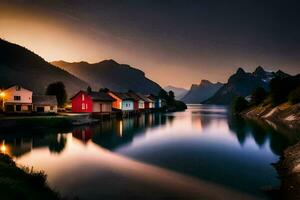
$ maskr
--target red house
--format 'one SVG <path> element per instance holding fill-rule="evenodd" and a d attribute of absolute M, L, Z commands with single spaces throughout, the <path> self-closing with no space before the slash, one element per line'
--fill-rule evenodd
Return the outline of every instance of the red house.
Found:
<path fill-rule="evenodd" d="M 85 92 L 83 91 L 79 91 L 76 95 L 71 98 L 72 102 L 72 112 L 81 113 L 91 113 L 93 110 L 93 101 L 91 97 Z"/>
<path fill-rule="evenodd" d="M 90 112 L 97 113 L 111 113 L 112 111 L 112 103 L 116 100 L 110 96 L 105 92 L 90 92 L 88 93 L 84 91 L 81 91 L 71 98 L 72 102 L 72 112 L 81 113 L 92 113 Z"/>

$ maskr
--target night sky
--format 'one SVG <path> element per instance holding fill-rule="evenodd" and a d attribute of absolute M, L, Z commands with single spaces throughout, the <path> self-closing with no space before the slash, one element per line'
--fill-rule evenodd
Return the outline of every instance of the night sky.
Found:
<path fill-rule="evenodd" d="M 300 73 L 300 4 L 295 1 L 230 1 L 212 0 L 208 1 L 168 0 L 155 1 L 129 0 L 116 1 L 110 0 L 103 1 L 99 0 L 53 0 L 49 1 L 31 0 L 0 0 L 0 37 L 12 42 L 25 46 L 40 55 L 48 61 L 63 60 L 74 62 L 84 60 L 92 63 L 111 58 L 121 63 L 126 63 L 145 71 L 146 75 L 163 86 L 171 85 L 189 88 L 192 83 L 199 83 L 201 79 L 208 79 L 215 82 L 220 81 L 224 82 L 238 67 L 242 67 L 247 71 L 253 71 L 259 64 L 270 70 L 276 70 L 281 69 L 292 74 Z"/>

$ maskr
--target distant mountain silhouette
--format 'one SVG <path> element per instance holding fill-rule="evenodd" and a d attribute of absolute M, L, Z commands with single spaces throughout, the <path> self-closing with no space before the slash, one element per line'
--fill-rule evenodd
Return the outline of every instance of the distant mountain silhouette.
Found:
<path fill-rule="evenodd" d="M 183 88 L 176 87 L 172 86 L 166 86 L 168 87 L 164 87 L 164 90 L 168 92 L 171 91 L 173 91 L 176 99 L 179 100 L 183 97 L 185 96 L 188 91 L 187 89 Z"/>
<path fill-rule="evenodd" d="M 185 102 L 186 103 L 200 103 L 206 100 L 214 95 L 223 85 L 222 83 L 211 83 L 210 81 L 206 80 L 201 80 L 201 82 L 199 85 L 193 84 L 188 92 L 181 100 Z"/>
<path fill-rule="evenodd" d="M 276 76 L 284 77 L 289 76 L 289 75 L 279 70 L 280 71 L 274 72 L 268 72 L 263 69 L 264 68 L 260 66 L 256 68 L 256 70 L 252 73 L 248 73 L 246 72 L 241 68 L 238 69 L 235 74 L 234 74 L 229 78 L 227 83 L 218 90 L 214 96 L 213 96 L 202 103 L 211 104 L 216 104 L 227 105 L 231 103 L 234 97 L 239 96 L 243 96 L 245 97 L 251 94 L 254 89 L 258 87 L 262 87 L 268 90 L 268 85 L 270 80 Z"/>
<path fill-rule="evenodd" d="M 42 58 L 29 50 L 16 44 L 11 43 L 4 40 L 0 39 L 0 87 L 4 88 L 10 86 L 14 84 L 19 84 L 23 86 L 28 89 L 33 90 L 35 93 L 44 94 L 48 85 L 53 82 L 62 81 L 65 85 L 69 96 L 81 89 L 87 89 L 88 84 L 67 72 L 59 68 L 54 66 L 47 62 Z"/>
<path fill-rule="evenodd" d="M 65 70 L 71 73 L 85 81 L 89 83 L 93 89 L 98 89 L 103 87 L 111 89 L 117 91 L 122 92 L 130 90 L 146 94 L 150 93 L 157 94 L 162 89 L 159 85 L 146 77 L 143 71 L 134 68 L 128 65 L 124 64 L 120 64 L 113 60 L 105 60 L 98 63 L 91 64 L 86 62 L 78 62 L 70 63 L 63 61 L 56 61 L 51 63 L 54 65 L 60 67 Z"/>

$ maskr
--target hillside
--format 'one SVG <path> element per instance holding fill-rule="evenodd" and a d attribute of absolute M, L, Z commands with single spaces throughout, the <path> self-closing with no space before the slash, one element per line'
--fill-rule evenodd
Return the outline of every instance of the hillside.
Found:
<path fill-rule="evenodd" d="M 186 103 L 200 103 L 206 100 L 214 95 L 223 85 L 222 83 L 211 83 L 210 81 L 206 80 L 201 80 L 201 82 L 199 85 L 193 84 L 188 92 L 181 100 L 185 102 Z"/>
<path fill-rule="evenodd" d="M 59 68 L 52 65 L 39 56 L 27 49 L 18 45 L 8 42 L 4 40 L 0 39 L 0 87 L 5 88 L 14 84 L 19 84 L 27 88 L 32 90 L 36 93 L 43 94 L 45 93 L 46 88 L 50 83 L 58 81 L 62 81 L 65 85 L 69 96 L 75 93 L 81 89 L 86 89 L 88 85 L 83 81 L 74 76 L 67 72 Z"/>
<path fill-rule="evenodd" d="M 259 66 L 253 73 L 246 72 L 241 68 L 238 69 L 235 74 L 234 74 L 229 78 L 227 83 L 222 86 L 216 93 L 215 95 L 210 98 L 206 101 L 203 103 L 210 104 L 214 104 L 229 105 L 236 96 L 241 96 L 245 97 L 250 95 L 254 89 L 258 87 L 262 87 L 267 90 L 269 90 L 268 85 L 269 81 L 276 76 L 290 76 L 279 70 L 278 72 L 266 72 L 263 68 Z"/>
<path fill-rule="evenodd" d="M 120 64 L 113 60 L 105 60 L 98 63 L 91 64 L 86 62 L 80 62 L 70 63 L 63 61 L 56 61 L 51 63 L 73 74 L 83 80 L 89 83 L 93 89 L 97 90 L 103 87 L 111 89 L 116 91 L 123 92 L 130 90 L 142 93 L 147 94 L 151 93 L 156 94 L 162 89 L 159 85 L 146 77 L 143 71 L 134 68 L 128 65 L 124 64 Z"/>
<path fill-rule="evenodd" d="M 173 91 L 176 99 L 179 100 L 183 97 L 185 96 L 188 91 L 189 90 L 184 89 L 186 88 L 182 88 L 171 86 L 166 86 L 168 87 L 164 87 L 164 90 L 168 92 L 171 91 Z"/>

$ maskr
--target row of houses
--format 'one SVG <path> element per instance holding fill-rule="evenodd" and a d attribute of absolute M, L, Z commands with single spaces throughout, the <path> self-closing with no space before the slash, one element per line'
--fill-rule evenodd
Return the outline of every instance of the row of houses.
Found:
<path fill-rule="evenodd" d="M 70 103 L 72 108 L 72 112 L 77 113 L 110 113 L 116 110 L 126 112 L 135 111 L 139 111 L 155 109 L 159 109 L 165 106 L 166 102 L 158 97 L 153 95 L 145 95 L 131 91 L 124 93 L 117 92 L 106 90 L 108 91 L 101 91 L 97 92 L 89 91 L 80 91 L 76 94 L 70 99 Z M 14 85 L 5 90 L 0 93 L 2 104 L 2 111 L 9 113 L 28 113 L 32 112 L 45 113 L 57 113 L 57 103 L 56 96 L 46 95 L 34 95 L 32 91 L 18 85 Z"/>
<path fill-rule="evenodd" d="M 158 97 L 153 95 L 145 95 L 131 91 L 125 93 L 110 91 L 88 92 L 84 91 L 80 91 L 71 98 L 72 104 L 72 112 L 77 113 L 109 113 L 113 111 L 113 110 L 117 110 L 125 112 L 134 111 L 141 111 L 155 109 L 159 109 L 165 106 L 166 102 Z"/>

